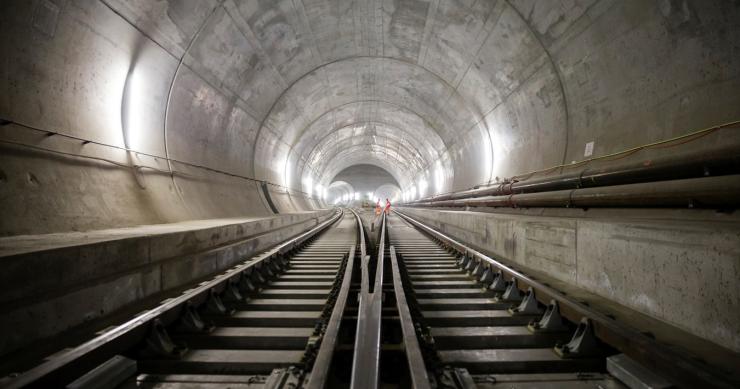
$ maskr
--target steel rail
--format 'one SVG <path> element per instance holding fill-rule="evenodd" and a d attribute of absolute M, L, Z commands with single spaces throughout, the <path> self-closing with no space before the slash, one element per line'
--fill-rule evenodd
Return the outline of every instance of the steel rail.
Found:
<path fill-rule="evenodd" d="M 579 323 L 584 316 L 592 320 L 595 335 L 603 341 L 647 367 L 663 375 L 676 386 L 685 388 L 706 387 L 737 388 L 740 383 L 736 377 L 731 377 L 709 365 L 698 362 L 689 355 L 670 348 L 634 328 L 609 317 L 567 296 L 561 292 L 454 239 L 426 225 L 395 209 L 396 214 L 413 225 L 462 254 L 494 270 L 501 271 L 508 280 L 516 278 L 518 288 L 524 290 L 530 287 L 534 289 L 536 299 L 544 304 L 548 304 L 552 300 L 557 301 L 561 314 L 572 322 Z"/>
<path fill-rule="evenodd" d="M 382 299 L 383 269 L 386 225 L 386 218 L 384 214 L 382 221 L 381 236 L 378 251 L 378 258 L 374 282 L 373 292 L 369 293 L 364 287 L 369 285 L 369 280 L 363 281 L 363 286 L 360 295 L 358 311 L 358 318 L 354 349 L 351 385 L 351 389 L 375 389 L 379 387 L 380 354 L 382 308 Z M 363 261 L 363 277 L 369 277 L 369 273 L 366 269 L 369 261 Z"/>
<path fill-rule="evenodd" d="M 403 337 L 403 341 L 413 389 L 430 389 L 431 387 L 424 360 L 416 333 L 414 323 L 409 308 L 404 291 L 399 267 L 396 254 L 395 247 L 391 245 L 390 250 L 390 259 L 392 267 L 392 271 L 394 291 Z"/>
<path fill-rule="evenodd" d="M 179 296 L 166 300 L 159 306 L 143 313 L 128 321 L 62 354 L 47 360 L 4 384 L 6 388 L 37 387 L 55 387 L 62 386 L 116 355 L 124 352 L 132 348 L 146 337 L 153 322 L 159 318 L 165 325 L 175 321 L 188 303 L 203 303 L 211 290 L 222 290 L 231 280 L 240 278 L 243 272 L 260 265 L 266 261 L 288 252 L 341 219 L 343 212 L 340 210 L 330 219 L 305 232 L 278 245 L 269 250 L 250 259 L 244 263 L 231 268 L 209 281 L 203 283 Z"/>
<path fill-rule="evenodd" d="M 338 336 L 348 297 L 351 284 L 356 245 L 352 245 L 347 258 L 347 263 L 343 277 L 340 291 L 332 311 L 330 320 L 322 337 L 321 344 L 309 377 L 306 386 L 307 389 L 321 389 L 325 387 L 334 352 L 337 344 Z M 362 224 L 358 222 L 360 234 L 362 234 Z"/>
<path fill-rule="evenodd" d="M 367 267 L 367 263 L 369 259 L 367 253 L 365 236 L 361 218 L 360 217 L 357 212 L 350 208 L 348 209 L 354 214 L 360 229 L 360 241 L 361 263 L 361 284 L 360 291 L 367 293 L 369 290 L 369 273 Z"/>

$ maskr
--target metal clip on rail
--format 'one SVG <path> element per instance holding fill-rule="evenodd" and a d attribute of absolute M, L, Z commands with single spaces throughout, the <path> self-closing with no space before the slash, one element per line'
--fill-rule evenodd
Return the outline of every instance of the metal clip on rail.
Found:
<path fill-rule="evenodd" d="M 551 300 L 542 317 L 539 321 L 532 321 L 528 326 L 529 331 L 535 333 L 540 333 L 563 332 L 568 330 L 568 328 L 560 314 L 559 307 L 557 301 Z"/>
<path fill-rule="evenodd" d="M 564 358 L 582 358 L 601 355 L 604 349 L 594 334 L 593 325 L 592 321 L 589 319 L 584 317 L 579 324 L 571 340 L 566 345 L 556 345 L 554 349 L 557 354 Z"/>
<path fill-rule="evenodd" d="M 213 331 L 215 327 L 212 323 L 203 320 L 197 310 L 195 304 L 189 301 L 188 301 L 183 309 L 183 313 L 175 330 L 179 333 L 187 334 L 200 333 L 208 333 Z"/>
<path fill-rule="evenodd" d="M 515 316 L 520 315 L 538 315 L 542 314 L 542 310 L 539 305 L 536 299 L 534 290 L 530 287 L 527 291 L 521 303 L 516 307 L 509 308 L 508 311 L 510 314 Z"/>

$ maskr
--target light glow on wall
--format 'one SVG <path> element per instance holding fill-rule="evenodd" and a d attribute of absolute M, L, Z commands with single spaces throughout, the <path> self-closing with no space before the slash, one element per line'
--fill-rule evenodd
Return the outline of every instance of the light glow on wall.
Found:
<path fill-rule="evenodd" d="M 141 110 L 139 106 L 143 98 L 142 93 L 145 93 L 141 72 L 133 68 L 128 74 L 125 82 L 123 100 L 122 114 L 123 138 L 125 147 L 134 150 L 141 150 L 143 145 L 143 137 L 146 125 L 145 120 L 146 116 L 142 114 Z"/>
<path fill-rule="evenodd" d="M 285 162 L 284 160 L 283 175 L 283 184 L 286 188 L 290 188 L 290 183 L 291 175 L 288 158 L 286 157 Z"/>
<path fill-rule="evenodd" d="M 426 190 L 428 186 L 428 184 L 425 178 L 423 177 L 419 180 L 418 185 L 418 195 L 420 199 L 422 197 L 426 194 Z"/>
<path fill-rule="evenodd" d="M 489 132 L 486 128 L 482 137 L 482 141 L 481 146 L 484 152 L 483 160 L 481 165 L 484 169 L 482 178 L 490 182 L 492 177 L 493 169 L 493 153 L 491 137 Z"/>
<path fill-rule="evenodd" d="M 313 180 L 309 175 L 304 181 L 304 186 L 305 192 L 309 194 L 309 196 L 312 195 L 313 185 Z"/>
<path fill-rule="evenodd" d="M 407 194 L 407 201 L 415 200 L 417 191 L 416 192 L 416 187 L 417 186 L 413 185 L 408 189 Z"/>
<path fill-rule="evenodd" d="M 435 165 L 434 176 L 435 194 L 437 193 L 441 193 L 444 187 L 444 174 L 441 163 L 440 161 L 437 161 Z"/>
<path fill-rule="evenodd" d="M 355 192 L 354 195 L 354 200 L 360 200 L 360 192 Z"/>

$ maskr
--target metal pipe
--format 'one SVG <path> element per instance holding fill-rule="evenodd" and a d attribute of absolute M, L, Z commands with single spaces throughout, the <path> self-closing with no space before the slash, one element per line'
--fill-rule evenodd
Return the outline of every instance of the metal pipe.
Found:
<path fill-rule="evenodd" d="M 720 208 L 740 206 L 740 175 L 722 176 L 686 179 L 579 189 L 520 194 L 481 197 L 466 199 L 427 202 L 413 205 L 419 207 L 567 207 L 578 208 L 601 207 L 677 207 L 700 208 Z"/>
<path fill-rule="evenodd" d="M 571 173 L 538 179 L 518 181 L 514 179 L 494 186 L 468 190 L 436 196 L 409 203 L 409 205 L 432 202 L 466 199 L 477 197 L 532 193 L 572 189 L 588 188 L 692 178 L 710 176 L 720 176 L 740 173 L 740 152 L 737 146 L 732 146 L 717 150 L 710 153 L 704 152 L 699 152 L 677 157 L 668 157 L 657 159 L 644 159 L 634 162 L 607 167 L 595 168 L 587 168 Z"/>

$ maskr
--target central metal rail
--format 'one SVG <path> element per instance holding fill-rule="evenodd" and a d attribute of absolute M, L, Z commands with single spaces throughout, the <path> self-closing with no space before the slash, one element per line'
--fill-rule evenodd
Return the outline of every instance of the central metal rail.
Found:
<path fill-rule="evenodd" d="M 359 300 L 357 328 L 355 339 L 351 385 L 352 389 L 376 389 L 379 385 L 381 328 L 383 289 L 383 273 L 386 227 L 386 218 L 383 214 L 378 247 L 376 268 L 372 291 L 370 289 L 369 268 L 369 257 L 363 257 L 362 268 L 362 276 Z"/>

